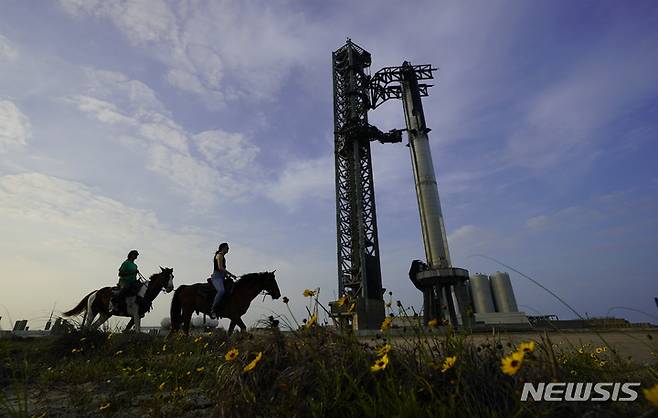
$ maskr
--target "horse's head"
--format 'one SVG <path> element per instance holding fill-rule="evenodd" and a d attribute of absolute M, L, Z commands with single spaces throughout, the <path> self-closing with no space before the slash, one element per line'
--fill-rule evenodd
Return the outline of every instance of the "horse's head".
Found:
<path fill-rule="evenodd" d="M 164 268 L 160 265 L 161 272 L 155 275 L 154 279 L 158 278 L 160 282 L 159 283 L 165 291 L 167 293 L 173 291 L 174 287 L 173 281 L 174 277 L 173 272 L 173 268 Z"/>
<path fill-rule="evenodd" d="M 275 271 L 269 272 L 264 272 L 262 277 L 263 289 L 268 294 L 273 298 L 271 299 L 276 299 L 280 298 L 281 294 L 277 283 L 275 279 Z"/>

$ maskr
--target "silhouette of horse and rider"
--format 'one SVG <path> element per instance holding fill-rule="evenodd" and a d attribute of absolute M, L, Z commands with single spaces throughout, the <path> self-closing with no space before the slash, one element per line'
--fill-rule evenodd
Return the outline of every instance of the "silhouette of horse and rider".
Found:
<path fill-rule="evenodd" d="M 171 314 L 172 334 L 181 329 L 188 334 L 192 312 L 202 313 L 217 318 L 230 318 L 229 336 L 237 324 L 243 332 L 247 328 L 241 318 L 246 312 L 255 297 L 263 292 L 277 300 L 281 295 L 273 272 L 249 273 L 234 281 L 237 277 L 226 269 L 226 255 L 229 250 L 228 243 L 221 243 L 213 258 L 213 273 L 206 283 L 179 286 L 174 293 L 171 305 Z M 72 309 L 63 313 L 64 317 L 85 313 L 81 328 L 97 329 L 112 316 L 122 316 L 131 318 L 125 329 L 127 332 L 134 324 L 136 332 L 140 331 L 140 321 L 151 308 L 153 300 L 164 290 L 167 294 L 174 289 L 173 280 L 173 269 L 160 267 L 161 271 L 154 274 L 147 279 L 142 276 L 135 262 L 139 254 L 137 250 L 131 250 L 126 259 L 119 268 L 119 281 L 116 287 L 103 287 L 88 294 Z M 99 315 L 98 321 L 93 320 Z"/>

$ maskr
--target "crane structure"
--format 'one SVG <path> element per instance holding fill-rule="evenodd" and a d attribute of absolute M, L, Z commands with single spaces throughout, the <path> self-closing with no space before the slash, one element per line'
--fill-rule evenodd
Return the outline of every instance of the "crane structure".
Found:
<path fill-rule="evenodd" d="M 402 129 L 385 133 L 368 123 L 368 112 L 390 99 L 401 99 L 403 103 L 416 188 L 420 218 L 427 263 L 414 261 L 410 277 L 415 286 L 424 293 L 424 320 L 447 318 L 453 325 L 457 325 L 457 307 L 464 324 L 468 318 L 467 309 L 470 302 L 465 284 L 469 274 L 466 270 L 452 267 L 428 138 L 421 98 L 428 95 L 428 86 L 417 81 L 431 79 L 436 69 L 428 65 L 412 65 L 405 61 L 401 67 L 386 67 L 371 76 L 369 70 L 371 63 L 371 54 L 348 39 L 346 44 L 333 53 L 334 125 L 338 282 L 338 294 L 349 297 L 355 303 L 348 308 L 336 302 L 330 303 L 333 315 L 341 321 L 351 321 L 354 329 L 374 329 L 379 327 L 385 316 L 384 289 L 382 285 L 374 187 L 370 142 L 376 140 L 382 143 L 398 143 L 402 141 Z M 455 306 L 453 292 L 457 301 Z"/>

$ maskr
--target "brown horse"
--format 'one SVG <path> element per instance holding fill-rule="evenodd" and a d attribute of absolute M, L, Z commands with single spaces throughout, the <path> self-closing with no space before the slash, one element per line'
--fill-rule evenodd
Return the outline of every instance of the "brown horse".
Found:
<path fill-rule="evenodd" d="M 146 312 L 150 311 L 153 301 L 160 293 L 163 289 L 168 293 L 173 290 L 173 269 L 160 267 L 162 271 L 152 275 L 142 287 L 140 291 L 143 301 L 141 305 L 137 303 L 137 296 L 130 296 L 126 298 L 126 309 L 119 313 L 110 310 L 110 306 L 112 294 L 112 287 L 105 287 L 91 292 L 80 301 L 77 306 L 70 310 L 63 313 L 63 316 L 73 316 L 85 312 L 85 317 L 80 329 L 87 328 L 96 329 L 106 321 L 113 315 L 131 317 L 131 321 L 127 325 L 125 329 L 127 332 L 134 324 L 137 332 L 141 331 L 140 321 Z M 96 315 L 100 315 L 99 319 L 95 322 L 93 322 Z"/>
<path fill-rule="evenodd" d="M 252 300 L 263 291 L 270 295 L 274 299 L 278 299 L 281 295 L 273 272 L 250 273 L 242 276 L 234 285 L 232 292 L 225 294 L 220 316 L 231 320 L 228 332 L 230 336 L 237 324 L 242 331 L 246 331 L 246 326 L 241 318 L 247 311 Z M 189 333 L 191 316 L 194 311 L 210 315 L 213 300 L 216 292 L 213 286 L 208 283 L 199 283 L 191 285 L 181 285 L 174 293 L 171 306 L 171 318 L 172 334 L 182 327 L 185 333 Z"/>

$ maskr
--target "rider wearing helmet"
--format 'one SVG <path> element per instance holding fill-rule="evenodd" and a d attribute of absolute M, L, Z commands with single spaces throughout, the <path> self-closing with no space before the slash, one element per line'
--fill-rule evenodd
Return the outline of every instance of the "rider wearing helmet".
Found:
<path fill-rule="evenodd" d="M 236 277 L 226 269 L 226 261 L 225 256 L 229 251 L 228 243 L 225 242 L 220 244 L 213 259 L 213 273 L 211 277 L 211 282 L 217 292 L 214 299 L 211 313 L 218 317 L 219 317 L 219 313 L 222 307 L 223 297 L 225 293 L 224 282 L 225 277 L 234 278 Z"/>

